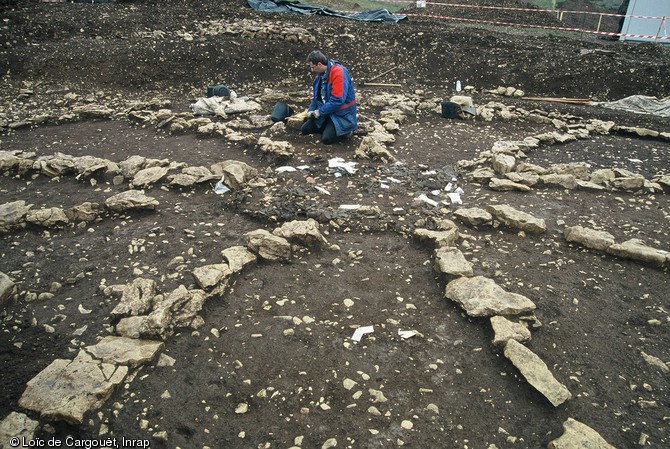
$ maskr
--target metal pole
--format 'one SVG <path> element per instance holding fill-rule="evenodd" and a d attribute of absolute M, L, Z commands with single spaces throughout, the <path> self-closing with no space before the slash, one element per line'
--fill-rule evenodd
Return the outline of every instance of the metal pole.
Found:
<path fill-rule="evenodd" d="M 584 30 L 586 18 L 587 13 L 584 13 L 582 17 L 582 21 L 580 34 L 580 38 L 583 39 L 584 34 Z M 589 9 L 588 5 L 587 7 L 586 5 L 586 11 L 588 14 Z"/>
<path fill-rule="evenodd" d="M 629 33 L 630 26 L 633 19 L 632 16 L 635 15 L 636 1 L 638 0 L 631 0 L 632 6 L 629 4 L 626 14 L 624 25 L 628 25 L 626 27 L 625 33 L 624 33 L 622 28 L 622 34 L 628 35 Z M 620 40 L 627 40 L 625 36 L 620 36 Z"/>
<path fill-rule="evenodd" d="M 663 27 L 664 23 L 666 19 L 666 16 L 663 16 L 656 34 L 654 42 L 657 43 L 660 36 L 661 30 Z"/>
<path fill-rule="evenodd" d="M 599 32 L 600 30 L 600 28 L 602 20 L 603 15 L 601 13 L 599 16 L 599 19 L 596 32 Z"/>

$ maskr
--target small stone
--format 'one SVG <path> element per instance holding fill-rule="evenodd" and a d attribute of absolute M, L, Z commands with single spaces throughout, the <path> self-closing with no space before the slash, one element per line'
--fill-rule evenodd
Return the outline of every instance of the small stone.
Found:
<path fill-rule="evenodd" d="M 411 421 L 407 420 L 403 420 L 401 423 L 401 427 L 404 429 L 409 430 L 413 428 L 413 424 Z"/>
<path fill-rule="evenodd" d="M 349 298 L 345 298 L 343 302 L 343 304 L 347 307 L 352 307 L 354 305 L 354 301 L 353 300 Z"/>
<path fill-rule="evenodd" d="M 381 416 L 381 412 L 375 407 L 374 406 L 370 406 L 367 410 L 367 412 L 375 416 Z"/>
<path fill-rule="evenodd" d="M 249 408 L 248 404 L 244 403 L 239 403 L 241 404 L 238 404 L 235 410 L 235 413 L 238 414 L 243 414 L 247 413 Z"/>
<path fill-rule="evenodd" d="M 92 311 L 93 310 L 85 309 L 81 303 L 78 307 L 78 311 L 82 314 L 90 314 Z"/>
<path fill-rule="evenodd" d="M 325 441 L 321 447 L 321 449 L 327 449 L 338 446 L 337 445 L 337 441 L 335 438 L 331 438 Z"/>
<path fill-rule="evenodd" d="M 343 380 L 343 385 L 345 389 L 350 390 L 356 385 L 357 385 L 357 382 L 356 382 L 351 379 L 347 378 Z"/>
<path fill-rule="evenodd" d="M 160 432 L 156 432 L 152 435 L 154 439 L 158 440 L 159 441 L 167 442 L 168 440 L 168 435 L 167 431 L 158 431 Z"/>
<path fill-rule="evenodd" d="M 373 389 L 369 389 L 369 393 L 373 398 L 373 402 L 378 403 L 382 403 L 387 402 L 387 399 L 382 391 Z"/>

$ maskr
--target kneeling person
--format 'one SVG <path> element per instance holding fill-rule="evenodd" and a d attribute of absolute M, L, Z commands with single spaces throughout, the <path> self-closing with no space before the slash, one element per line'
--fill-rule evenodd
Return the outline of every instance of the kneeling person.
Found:
<path fill-rule="evenodd" d="M 306 59 L 311 72 L 314 76 L 312 98 L 308 111 L 308 119 L 303 125 L 301 129 L 302 134 L 309 134 L 320 133 L 322 144 L 331 144 L 350 135 L 357 129 L 357 107 L 353 82 L 346 67 L 333 60 L 328 60 L 324 54 L 319 51 L 312 51 Z"/>

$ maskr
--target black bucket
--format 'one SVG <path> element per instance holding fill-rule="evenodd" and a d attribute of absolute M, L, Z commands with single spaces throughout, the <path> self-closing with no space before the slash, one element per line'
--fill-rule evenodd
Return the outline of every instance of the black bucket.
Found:
<path fill-rule="evenodd" d="M 293 114 L 293 110 L 286 102 L 279 101 L 274 106 L 271 114 L 271 118 L 272 122 L 276 123 L 277 122 L 282 121 Z"/>
<path fill-rule="evenodd" d="M 448 101 L 442 101 L 441 104 L 441 113 L 442 117 L 447 118 L 458 118 L 461 111 L 461 106 L 457 103 L 452 102 Z"/>
<path fill-rule="evenodd" d="M 230 95 L 230 90 L 224 85 L 211 85 L 207 87 L 207 96 L 208 98 L 214 96 L 225 97 L 229 97 Z"/>

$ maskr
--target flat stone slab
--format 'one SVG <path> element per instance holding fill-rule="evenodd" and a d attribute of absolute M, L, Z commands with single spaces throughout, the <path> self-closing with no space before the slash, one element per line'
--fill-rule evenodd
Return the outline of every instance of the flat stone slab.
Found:
<path fill-rule="evenodd" d="M 504 317 L 500 316 L 495 316 L 490 319 L 494 334 L 493 344 L 497 346 L 505 346 L 510 339 L 513 339 L 521 343 L 531 340 L 531 333 L 526 324 L 519 323 L 511 321 Z"/>
<path fill-rule="evenodd" d="M 473 226 L 489 224 L 493 221 L 493 217 L 490 213 L 483 209 L 475 207 L 471 208 L 462 208 L 455 211 L 454 214 L 457 218 Z"/>
<path fill-rule="evenodd" d="M 115 386 L 124 381 L 128 373 L 128 367 L 100 361 L 81 350 L 74 360 L 56 359 L 27 383 L 27 387 L 19 401 L 20 406 L 40 413 L 41 418 L 48 420 L 59 420 L 74 424 L 82 424 L 85 414 L 100 407 L 110 396 Z"/>
<path fill-rule="evenodd" d="M 152 310 L 154 297 L 156 296 L 157 289 L 157 285 L 154 280 L 141 278 L 136 278 L 130 283 L 124 286 L 122 296 L 119 302 L 111 312 L 114 315 L 128 315 L 135 316 L 145 314 Z"/>
<path fill-rule="evenodd" d="M 32 205 L 26 205 L 26 201 L 20 200 L 0 205 L 0 233 L 8 232 L 12 229 L 23 226 L 25 218 Z"/>
<path fill-rule="evenodd" d="M 0 422 L 0 447 L 11 448 L 16 446 L 10 444 L 10 439 L 14 438 L 25 439 L 25 441 L 30 441 L 34 439 L 39 423 L 40 422 L 30 419 L 27 415 L 17 412 L 12 412 Z"/>
<path fill-rule="evenodd" d="M 160 203 L 154 198 L 148 196 L 137 190 L 129 190 L 115 195 L 107 199 L 105 203 L 107 207 L 113 211 L 118 212 L 129 210 L 147 209 L 154 210 Z"/>
<path fill-rule="evenodd" d="M 233 190 L 239 190 L 248 184 L 250 180 L 251 180 L 259 175 L 258 170 L 241 161 L 229 160 L 214 164 L 210 168 L 212 174 L 218 176 L 224 176 L 224 183 Z"/>
<path fill-rule="evenodd" d="M 419 228 L 414 231 L 414 235 L 421 240 L 432 240 L 436 247 L 454 247 L 459 235 L 459 231 L 457 227 L 446 230 L 431 230 Z"/>
<path fill-rule="evenodd" d="M 547 398 L 555 407 L 560 405 L 572 397 L 571 393 L 564 385 L 557 381 L 544 362 L 538 356 L 525 346 L 513 339 L 510 339 L 505 346 L 504 355 L 515 365 L 530 384 Z"/>
<path fill-rule="evenodd" d="M 463 277 L 449 282 L 445 290 L 445 297 L 458 303 L 466 312 L 470 316 L 476 317 L 500 315 L 515 315 L 532 311 L 537 307 L 531 300 L 522 295 L 508 292 L 498 286 L 494 280 L 481 276 L 470 277 Z"/>
<path fill-rule="evenodd" d="M 529 187 L 535 186 L 539 180 L 539 175 L 532 173 L 523 172 L 521 173 L 515 172 L 512 172 L 504 174 L 509 180 L 519 184 L 525 185 Z"/>
<path fill-rule="evenodd" d="M 25 218 L 26 222 L 32 223 L 44 227 L 62 226 L 70 222 L 64 210 L 57 207 L 53 207 L 51 208 L 28 211 Z"/>
<path fill-rule="evenodd" d="M 516 228 L 524 231 L 538 234 L 546 232 L 546 225 L 544 219 L 539 219 L 527 213 L 518 210 L 508 205 L 489 205 L 485 209 L 503 224 L 509 227 Z"/>
<path fill-rule="evenodd" d="M 628 258 L 660 267 L 667 263 L 670 259 L 670 252 L 647 246 L 644 242 L 638 239 L 631 239 L 622 243 L 612 245 L 607 248 L 607 253 L 624 258 Z"/>
<path fill-rule="evenodd" d="M 277 236 L 282 237 L 290 241 L 294 241 L 306 246 L 319 246 L 327 243 L 327 241 L 320 231 L 319 224 L 316 220 L 310 218 L 307 220 L 296 220 L 284 223 L 281 227 L 276 228 L 272 233 Z"/>
<path fill-rule="evenodd" d="M 218 264 L 213 264 L 195 268 L 193 271 L 193 276 L 200 287 L 205 290 L 211 289 L 217 286 L 218 284 L 231 276 L 232 272 L 227 263 L 220 263 Z"/>
<path fill-rule="evenodd" d="M 548 444 L 547 449 L 617 449 L 605 440 L 592 428 L 569 417 L 563 424 L 564 433 L 559 438 L 552 441 Z"/>
<path fill-rule="evenodd" d="M 558 187 L 568 189 L 574 189 L 578 186 L 576 177 L 570 174 L 557 174 L 551 173 L 544 175 L 540 176 L 540 182 L 549 187 Z"/>
<path fill-rule="evenodd" d="M 0 306 L 13 295 L 16 290 L 15 282 L 8 276 L 4 273 L 0 272 Z"/>
<path fill-rule="evenodd" d="M 163 348 L 165 343 L 156 341 L 113 336 L 106 336 L 95 345 L 89 346 L 85 350 L 96 358 L 105 362 L 136 367 L 145 364 L 150 363 Z"/>
<path fill-rule="evenodd" d="M 574 226 L 564 228 L 564 236 L 566 241 L 578 243 L 588 248 L 597 250 L 604 251 L 615 243 L 614 236 L 605 231 L 594 230 L 580 226 Z"/>
<path fill-rule="evenodd" d="M 160 166 L 158 167 L 153 167 L 145 168 L 136 173 L 132 181 L 132 185 L 136 187 L 148 187 L 157 182 L 161 179 L 169 172 L 169 168 Z"/>
<path fill-rule="evenodd" d="M 435 258 L 434 267 L 436 271 L 450 275 L 465 276 L 473 276 L 473 269 L 472 265 L 465 257 L 458 248 L 440 247 L 434 250 L 434 256 Z"/>
<path fill-rule="evenodd" d="M 496 191 L 516 191 L 527 192 L 531 190 L 529 186 L 519 183 L 513 181 L 509 179 L 491 178 L 489 185 L 489 188 Z"/>
<path fill-rule="evenodd" d="M 183 284 L 166 295 L 157 295 L 154 299 L 151 312 L 147 315 L 131 316 L 121 319 L 116 326 L 116 332 L 125 337 L 132 338 L 159 338 L 164 340 L 173 333 L 175 328 L 190 326 L 196 329 L 203 321 L 197 314 L 202 308 L 208 297 L 214 294 L 222 294 L 228 286 L 228 282 L 225 278 L 208 295 L 204 290 L 196 289 L 188 290 Z"/>
<path fill-rule="evenodd" d="M 257 259 L 256 255 L 243 246 L 239 245 L 237 246 L 233 246 L 222 250 L 221 255 L 224 260 L 228 263 L 230 270 L 234 273 L 240 272 L 247 266 L 251 264 L 256 263 Z"/>
<path fill-rule="evenodd" d="M 267 231 L 260 229 L 244 233 L 247 242 L 247 246 L 251 251 L 255 253 L 260 257 L 264 259 L 273 261 L 278 260 L 289 260 L 291 256 L 291 245 L 285 238 L 273 235 Z"/>

